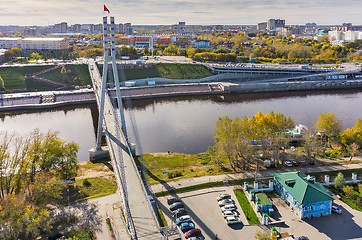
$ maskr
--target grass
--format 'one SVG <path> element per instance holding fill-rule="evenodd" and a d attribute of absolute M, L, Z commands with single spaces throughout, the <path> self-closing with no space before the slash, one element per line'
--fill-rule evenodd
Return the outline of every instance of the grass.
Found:
<path fill-rule="evenodd" d="M 181 188 L 174 189 L 167 191 L 163 191 L 156 193 L 155 194 L 156 197 L 164 196 L 172 194 L 184 192 L 197 190 L 207 188 L 221 186 L 223 186 L 223 182 L 222 181 L 218 181 L 216 182 L 212 182 L 195 185 Z"/>
<path fill-rule="evenodd" d="M 111 222 L 110 218 L 106 218 L 106 222 L 108 226 L 112 236 L 114 239 L 114 233 Z"/>
<path fill-rule="evenodd" d="M 352 208 L 359 211 L 362 211 L 362 205 L 357 206 L 357 200 L 358 198 L 362 198 L 362 193 L 359 193 L 358 188 L 358 184 L 352 184 L 349 186 L 352 186 L 355 194 L 354 198 L 348 198 L 342 189 L 335 188 L 334 186 L 329 186 L 328 189 L 332 191 L 335 194 L 340 196 L 342 201 L 349 205 Z"/>
<path fill-rule="evenodd" d="M 149 154 L 144 154 L 143 157 L 149 176 L 149 180 L 151 184 L 161 183 L 182 178 L 187 178 L 203 176 L 210 175 L 214 175 L 230 173 L 232 170 L 228 168 L 219 168 L 214 159 L 212 158 L 210 153 L 206 152 L 205 153 L 193 154 L 185 154 L 183 155 L 179 153 Z M 181 172 L 181 176 L 169 178 L 169 173 L 176 172 Z M 141 161 L 140 157 L 135 160 Z M 165 174 L 163 173 L 168 172 Z"/>
<path fill-rule="evenodd" d="M 4 81 L 6 91 L 23 90 L 50 89 L 54 89 L 54 86 L 32 80 L 25 80 L 25 75 L 31 74 L 45 70 L 55 66 L 25 66 L 21 67 L 17 66 L 15 67 L 4 67 L 0 68 L 0 75 Z M 66 69 L 71 71 L 71 73 L 65 74 L 65 78 L 60 72 L 61 68 L 57 69 L 41 75 L 39 76 L 41 77 L 58 82 L 64 82 L 70 85 L 92 85 L 87 65 L 83 64 L 81 65 L 67 65 Z"/>
<path fill-rule="evenodd" d="M 61 73 L 61 69 L 63 68 L 58 68 L 54 70 L 41 75 L 39 76 L 57 82 L 61 82 L 65 83 L 69 85 L 76 85 L 81 86 L 92 85 L 92 83 L 89 72 L 88 67 L 86 64 L 82 64 L 74 65 L 70 64 L 65 66 L 65 69 L 70 72 L 63 75 Z"/>
<path fill-rule="evenodd" d="M 76 229 L 75 229 L 66 234 L 66 235 L 69 239 L 71 237 L 73 239 L 81 239 L 81 235 L 82 236 L 82 240 L 95 240 L 96 238 L 95 234 L 94 234 L 92 229 L 88 228 L 85 228 L 83 232 L 83 230 L 83 228 L 78 228 Z M 83 237 L 82 234 L 82 232 L 83 233 Z"/>
<path fill-rule="evenodd" d="M 252 208 L 246 196 L 242 190 L 234 190 L 234 192 L 239 203 L 249 224 L 260 224 L 260 222 L 255 212 Z"/>
<path fill-rule="evenodd" d="M 116 181 L 114 176 L 109 176 L 107 177 L 90 178 L 86 179 L 90 182 L 90 186 L 88 187 L 83 186 L 83 183 L 84 179 L 77 179 L 75 183 L 75 187 L 76 193 L 72 193 L 77 195 L 75 201 L 80 201 L 92 198 L 94 198 L 108 195 L 113 194 L 117 191 L 117 186 Z"/>
<path fill-rule="evenodd" d="M 211 71 L 202 65 L 196 64 L 183 64 L 175 63 L 177 64 L 167 63 L 160 63 L 148 68 L 125 69 L 126 80 L 137 79 L 157 77 L 173 79 L 193 79 L 202 78 L 213 75 Z"/>
<path fill-rule="evenodd" d="M 45 84 L 30 80 L 25 80 L 25 75 L 27 74 L 31 74 L 51 68 L 53 66 L 31 66 L 21 67 L 15 66 L 17 67 L 1 67 L 0 70 L 0 76 L 3 78 L 5 86 L 6 91 L 21 90 L 29 90 L 42 89 L 46 89 L 50 88 L 50 85 Z"/>
<path fill-rule="evenodd" d="M 169 226 L 168 225 L 168 224 L 164 216 L 163 212 L 159 209 L 158 210 L 158 214 L 159 220 L 161 227 Z"/>

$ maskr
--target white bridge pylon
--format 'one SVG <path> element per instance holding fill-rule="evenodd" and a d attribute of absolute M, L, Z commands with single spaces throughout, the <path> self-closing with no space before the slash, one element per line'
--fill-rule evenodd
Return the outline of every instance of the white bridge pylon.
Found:
<path fill-rule="evenodd" d="M 105 96 L 107 89 L 107 77 L 108 71 L 109 57 L 111 56 L 112 67 L 114 83 L 115 83 L 117 98 L 117 102 L 121 119 L 121 127 L 124 135 L 127 139 L 126 127 L 124 114 L 122 101 L 120 91 L 120 86 L 117 67 L 116 62 L 115 35 L 115 30 L 114 17 L 110 17 L 110 23 L 109 25 L 107 17 L 103 17 L 103 41 L 104 59 L 102 79 L 101 100 L 99 108 L 99 116 L 97 136 L 97 144 L 96 149 L 101 151 L 101 143 L 103 127 L 104 115 L 104 108 Z"/>

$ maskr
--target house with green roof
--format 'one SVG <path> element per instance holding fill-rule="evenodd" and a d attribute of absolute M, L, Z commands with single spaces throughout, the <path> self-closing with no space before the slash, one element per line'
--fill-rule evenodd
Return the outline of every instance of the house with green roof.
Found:
<path fill-rule="evenodd" d="M 315 177 L 307 175 L 302 172 L 299 171 L 295 172 L 287 172 L 283 173 L 273 174 L 274 178 L 274 183 L 276 191 L 283 197 L 290 206 L 301 218 L 305 218 L 328 215 L 331 214 L 332 201 L 335 199 L 330 195 L 328 190 L 319 183 L 315 181 Z"/>

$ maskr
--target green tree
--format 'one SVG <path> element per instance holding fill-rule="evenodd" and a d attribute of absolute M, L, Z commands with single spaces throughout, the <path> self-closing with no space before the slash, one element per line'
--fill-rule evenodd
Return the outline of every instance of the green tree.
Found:
<path fill-rule="evenodd" d="M 122 46 L 119 51 L 120 55 L 123 56 L 129 56 L 131 60 L 132 59 L 136 59 L 137 57 L 137 53 L 138 55 L 137 49 L 136 49 L 133 47 Z"/>
<path fill-rule="evenodd" d="M 345 180 L 344 176 L 340 171 L 337 175 L 337 177 L 335 179 L 334 184 L 335 182 L 335 187 L 338 189 L 342 189 L 345 184 Z"/>

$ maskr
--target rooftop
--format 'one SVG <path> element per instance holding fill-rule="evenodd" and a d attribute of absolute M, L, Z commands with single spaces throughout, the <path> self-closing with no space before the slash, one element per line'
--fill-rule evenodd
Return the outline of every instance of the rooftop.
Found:
<path fill-rule="evenodd" d="M 63 38 L 25 38 L 21 40 L 25 41 L 61 41 L 65 39 Z"/>
<path fill-rule="evenodd" d="M 274 177 L 299 203 L 303 205 L 306 204 L 310 204 L 320 202 L 331 201 L 335 199 L 330 195 L 328 190 L 319 183 L 315 182 L 315 178 L 305 174 L 305 173 L 299 171 L 297 172 L 287 172 L 283 173 L 273 174 Z"/>

